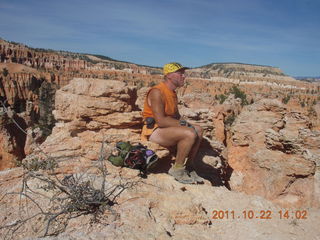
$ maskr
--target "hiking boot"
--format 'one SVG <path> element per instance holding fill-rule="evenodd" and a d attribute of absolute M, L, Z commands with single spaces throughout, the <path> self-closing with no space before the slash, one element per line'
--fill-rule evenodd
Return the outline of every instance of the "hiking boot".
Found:
<path fill-rule="evenodd" d="M 200 183 L 204 183 L 204 179 L 198 175 L 195 171 L 191 171 L 189 174 L 190 176 L 195 182 Z"/>
<path fill-rule="evenodd" d="M 168 172 L 168 174 L 172 176 L 179 182 L 185 184 L 191 184 L 196 183 L 194 179 L 188 175 L 188 173 L 186 169 L 184 168 L 177 168 L 171 167 Z"/>
<path fill-rule="evenodd" d="M 193 162 L 189 162 L 189 160 L 186 164 L 186 168 L 189 173 L 190 177 L 194 179 L 195 182 L 200 183 L 204 183 L 204 179 L 198 175 L 194 169 L 195 169 L 194 164 Z"/>

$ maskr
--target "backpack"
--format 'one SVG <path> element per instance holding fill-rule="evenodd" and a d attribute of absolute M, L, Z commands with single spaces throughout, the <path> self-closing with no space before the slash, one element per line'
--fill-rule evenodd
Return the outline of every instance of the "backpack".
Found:
<path fill-rule="evenodd" d="M 146 148 L 147 147 L 139 143 L 136 145 L 132 145 L 128 142 L 118 142 L 117 144 L 116 142 L 116 147 L 117 153 L 111 155 L 108 159 L 113 165 L 118 166 L 122 166 L 134 169 L 138 169 L 143 172 L 146 172 L 157 162 L 158 158 L 154 151 L 151 150 Z"/>
<path fill-rule="evenodd" d="M 118 142 L 117 144 L 116 142 L 116 147 L 114 152 L 110 155 L 108 159 L 113 165 L 118 166 L 124 166 L 124 160 L 129 151 L 131 150 L 132 146 L 129 142 Z"/>

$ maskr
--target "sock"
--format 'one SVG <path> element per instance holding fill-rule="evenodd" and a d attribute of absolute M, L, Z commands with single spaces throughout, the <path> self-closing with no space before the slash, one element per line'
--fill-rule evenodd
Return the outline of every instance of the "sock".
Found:
<path fill-rule="evenodd" d="M 178 163 L 176 163 L 172 166 L 177 169 L 178 168 L 184 168 L 184 164 Z"/>

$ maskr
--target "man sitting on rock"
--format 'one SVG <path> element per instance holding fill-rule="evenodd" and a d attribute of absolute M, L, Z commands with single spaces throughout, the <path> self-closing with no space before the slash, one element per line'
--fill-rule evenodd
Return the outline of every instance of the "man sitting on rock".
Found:
<path fill-rule="evenodd" d="M 170 168 L 168 173 L 181 183 L 190 184 L 199 182 L 203 182 L 203 180 L 193 169 L 193 161 L 198 151 L 202 137 L 203 131 L 201 127 L 196 125 L 192 125 L 181 119 L 178 109 L 178 101 L 175 89 L 183 86 L 185 79 L 185 71 L 187 68 L 178 63 L 169 63 L 163 66 L 164 79 L 161 83 L 151 88 L 148 92 L 145 100 L 143 113 L 144 123 L 145 123 L 142 130 L 142 140 L 148 140 L 165 147 L 177 146 L 177 152 L 175 162 L 175 164 Z"/>

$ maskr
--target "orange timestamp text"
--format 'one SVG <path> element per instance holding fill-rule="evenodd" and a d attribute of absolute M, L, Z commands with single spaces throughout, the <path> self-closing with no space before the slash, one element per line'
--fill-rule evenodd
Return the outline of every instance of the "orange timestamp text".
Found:
<path fill-rule="evenodd" d="M 308 214 L 308 210 L 289 210 L 285 209 L 283 210 L 276 211 L 268 210 L 248 210 L 238 211 L 238 212 L 234 210 L 213 210 L 212 213 L 212 219 L 220 220 L 225 219 L 263 219 L 267 220 L 272 219 L 307 219 Z"/>

